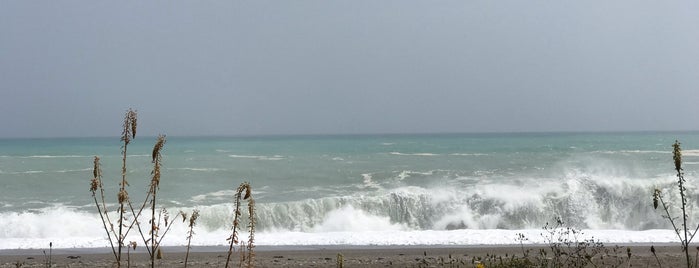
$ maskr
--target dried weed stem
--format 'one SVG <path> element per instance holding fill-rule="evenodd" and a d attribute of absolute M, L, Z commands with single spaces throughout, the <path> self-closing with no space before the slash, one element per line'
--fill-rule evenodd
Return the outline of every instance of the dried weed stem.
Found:
<path fill-rule="evenodd" d="M 248 200 L 249 225 L 248 223 L 249 239 L 247 245 L 242 249 L 247 248 L 247 257 L 241 256 L 241 265 L 244 259 L 247 267 L 254 267 L 254 242 L 255 220 L 255 202 L 252 196 L 252 192 L 250 184 L 248 182 L 244 182 L 237 188 L 235 196 L 235 207 L 233 225 L 233 230 L 231 235 L 228 239 L 230 243 L 228 254 L 225 267 L 228 268 L 232 253 L 234 249 L 232 246 L 240 244 L 238 233 L 241 212 L 240 207 L 241 200 Z M 245 194 L 243 197 L 243 191 Z"/>

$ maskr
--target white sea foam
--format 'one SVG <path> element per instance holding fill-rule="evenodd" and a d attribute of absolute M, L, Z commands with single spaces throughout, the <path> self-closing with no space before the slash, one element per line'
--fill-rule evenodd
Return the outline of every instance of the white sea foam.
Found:
<path fill-rule="evenodd" d="M 265 160 L 272 161 L 281 160 L 285 159 L 285 157 L 280 155 L 268 156 L 247 155 L 237 155 L 233 154 L 228 156 L 232 158 L 250 159 L 261 160 Z"/>
<path fill-rule="evenodd" d="M 16 175 L 31 174 L 53 173 L 66 173 L 81 172 L 90 171 L 93 169 L 91 168 L 86 168 L 84 169 L 74 169 L 58 170 L 50 171 L 36 170 L 20 171 L 8 172 L 0 171 L 0 174 Z"/>
<path fill-rule="evenodd" d="M 215 168 L 192 168 L 186 167 L 184 168 L 166 168 L 169 170 L 182 170 L 191 171 L 208 172 L 212 172 L 221 171 L 225 169 Z"/>
<path fill-rule="evenodd" d="M 435 171 L 420 172 L 416 171 L 406 170 L 402 170 L 404 171 L 396 172 L 398 173 L 397 178 L 399 180 L 403 180 L 410 177 L 418 175 L 422 176 L 426 176 L 433 175 Z"/>
<path fill-rule="evenodd" d="M 486 156 L 489 154 L 479 153 L 453 153 L 448 155 L 455 156 Z"/>
<path fill-rule="evenodd" d="M 364 173 L 366 174 L 361 174 L 363 179 L 363 188 L 374 188 L 378 189 L 381 188 L 379 184 L 372 180 L 373 178 L 372 174 L 370 173 Z"/>
<path fill-rule="evenodd" d="M 389 217 L 381 216 L 371 215 L 361 210 L 356 209 L 350 205 L 334 210 L 328 213 L 321 223 L 313 228 L 313 233 L 344 232 L 357 232 L 380 231 L 385 231 L 408 230 L 408 227 L 400 224 L 391 223 Z"/>
<path fill-rule="evenodd" d="M 29 156 L 21 156 L 17 158 L 21 158 L 28 159 L 35 158 L 91 158 L 95 156 L 76 155 L 31 155 Z"/>
<path fill-rule="evenodd" d="M 256 236 L 257 245 L 452 245 L 515 244 L 516 233 L 524 233 L 532 243 L 545 243 L 541 235 L 541 224 L 533 215 L 515 220 L 532 220 L 529 228 L 502 229 L 503 224 L 511 220 L 509 213 L 536 213 L 536 208 L 546 206 L 543 196 L 555 199 L 565 199 L 566 191 L 572 191 L 571 195 L 581 195 L 589 185 L 582 180 L 563 187 L 532 187 L 520 192 L 516 186 L 498 185 L 483 185 L 462 193 L 452 187 L 430 188 L 408 186 L 385 191 L 385 195 L 314 199 L 296 202 L 272 204 L 258 203 L 258 232 Z M 0 249 L 31 248 L 44 248 L 48 242 L 53 242 L 56 247 L 75 247 L 80 248 L 108 246 L 99 217 L 96 213 L 83 211 L 60 205 L 32 212 L 0 212 L 0 226 L 5 226 L 0 232 Z M 201 211 L 193 245 L 224 245 L 229 234 L 234 210 L 230 202 L 220 204 L 195 207 Z M 673 232 L 667 229 L 638 231 L 599 228 L 594 230 L 586 229 L 585 233 L 607 243 L 660 243 L 674 241 Z M 176 222 L 162 245 L 183 246 L 186 242 L 186 225 Z M 218 198 L 228 199 L 235 193 L 231 190 L 224 190 L 193 197 L 199 200 Z M 579 204 L 575 201 L 567 204 L 590 208 L 581 216 L 603 221 L 595 216 L 597 205 Z M 176 207 L 169 210 L 190 213 L 194 207 Z M 423 217 L 437 217 L 433 223 L 420 223 Z M 127 238 L 138 242 L 138 236 Z M 596 228 L 605 224 L 589 224 Z"/>
<path fill-rule="evenodd" d="M 621 150 L 615 151 L 611 150 L 595 151 L 592 153 L 614 154 L 671 154 L 673 153 L 671 149 L 671 148 L 666 151 L 658 150 Z M 684 156 L 699 156 L 699 150 L 682 150 L 683 157 Z"/>
<path fill-rule="evenodd" d="M 604 150 L 600 151 L 594 151 L 591 153 L 611 154 L 669 154 L 673 153 L 669 150 L 667 151 L 651 150 L 620 150 L 616 151 L 612 150 Z"/>
<path fill-rule="evenodd" d="M 288 231 L 264 231 L 256 233 L 256 245 L 513 245 L 517 243 L 515 239 L 519 233 L 524 234 L 532 244 L 542 244 L 546 242 L 540 229 L 507 230 L 497 229 L 424 230 L 411 230 L 402 225 L 390 223 L 386 217 L 375 216 L 349 206 L 328 214 L 324 221 L 313 230 L 308 232 Z M 109 243 L 101 227 L 101 222 L 97 216 L 73 211 L 56 211 L 55 213 L 45 212 L 41 214 L 24 213 L 20 214 L 3 214 L 0 223 L 9 227 L 0 232 L 0 249 L 17 249 L 46 248 L 50 241 L 55 248 L 85 248 L 108 247 Z M 675 234 L 670 230 L 661 230 L 632 231 L 624 230 L 584 230 L 581 239 L 589 239 L 593 237 L 604 243 L 663 243 L 676 241 Z M 196 234 L 192 241 L 192 245 L 206 246 L 227 244 L 225 238 L 230 235 L 229 227 L 212 229 L 202 225 L 197 225 L 194 230 Z M 186 246 L 186 225 L 177 221 L 162 242 L 162 246 Z M 140 241 L 140 237 L 133 234 L 127 237 L 127 241 Z M 240 230 L 241 240 L 247 240 L 247 232 Z"/>
<path fill-rule="evenodd" d="M 431 153 L 409 153 L 393 152 L 388 153 L 392 155 L 407 156 L 439 156 L 439 154 Z"/>
<path fill-rule="evenodd" d="M 190 199 L 194 202 L 201 202 L 207 200 L 222 200 L 229 199 L 236 194 L 236 191 L 231 189 L 232 190 L 224 190 L 203 194 L 194 196 Z"/>
<path fill-rule="evenodd" d="M 64 170 L 60 170 L 54 171 L 58 173 L 63 173 L 80 172 L 89 171 L 94 170 L 91 168 L 86 168 L 82 169 L 72 169 Z"/>

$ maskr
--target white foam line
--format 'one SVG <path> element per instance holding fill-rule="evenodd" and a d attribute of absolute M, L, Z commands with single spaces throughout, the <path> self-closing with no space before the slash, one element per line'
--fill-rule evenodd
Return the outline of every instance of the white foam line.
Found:
<path fill-rule="evenodd" d="M 229 157 L 234 158 L 250 159 L 261 160 L 271 160 L 269 161 L 281 160 L 285 159 L 284 156 L 279 155 L 269 156 L 265 156 L 245 155 L 239 155 L 231 154 L 233 155 L 229 155 Z"/>
<path fill-rule="evenodd" d="M 407 156 L 439 156 L 439 154 L 429 153 L 407 153 L 393 152 L 388 153 L 392 155 Z"/>

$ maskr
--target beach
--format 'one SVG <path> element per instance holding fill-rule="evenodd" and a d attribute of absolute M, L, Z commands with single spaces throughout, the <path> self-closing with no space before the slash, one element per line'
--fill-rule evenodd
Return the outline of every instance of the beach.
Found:
<path fill-rule="evenodd" d="M 473 258 L 486 258 L 493 255 L 507 259 L 513 255 L 522 257 L 522 249 L 519 245 L 503 246 L 481 245 L 483 246 L 380 246 L 284 247 L 259 247 L 255 252 L 255 267 L 336 267 L 338 254 L 342 254 L 344 261 L 344 267 L 474 267 Z M 109 249 L 56 249 L 51 257 L 52 267 L 113 267 L 114 257 Z M 626 268 L 630 259 L 630 267 L 658 267 L 657 261 L 650 251 L 650 245 L 635 244 L 633 245 L 620 245 L 617 255 L 610 253 L 605 260 L 607 264 L 621 262 Z M 46 267 L 43 250 L 2 250 L 0 254 L 0 267 L 16 267 L 18 263 L 23 267 Z M 189 255 L 188 267 L 226 267 L 227 247 L 194 247 Z M 684 256 L 679 245 L 663 244 L 654 246 L 663 267 L 677 267 L 684 264 Z M 156 267 L 184 267 L 185 251 L 183 247 L 164 248 L 163 260 L 156 260 Z M 137 248 L 137 253 L 130 254 L 130 267 L 149 267 L 148 255 Z M 538 245 L 525 245 L 524 248 L 530 250 L 532 260 L 542 246 Z M 240 258 L 237 252 L 231 256 L 231 267 L 237 267 Z M 127 267 L 126 254 L 124 253 L 122 266 Z M 631 249 L 631 258 L 627 257 L 626 247 Z M 599 256 L 595 256 L 593 260 L 600 262 Z M 605 247 L 612 250 L 613 246 Z"/>

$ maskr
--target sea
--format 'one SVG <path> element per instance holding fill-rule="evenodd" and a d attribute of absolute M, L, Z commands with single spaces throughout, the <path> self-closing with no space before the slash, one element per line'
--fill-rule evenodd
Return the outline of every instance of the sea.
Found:
<path fill-rule="evenodd" d="M 684 172 L 687 181 L 689 222 L 692 229 L 699 223 L 699 132 L 640 132 L 636 133 L 489 133 L 467 134 L 363 135 L 224 137 L 168 137 L 162 153 L 162 168 L 157 207 L 166 209 L 170 216 L 168 233 L 161 239 L 164 246 L 187 245 L 188 225 L 175 217 L 181 212 L 190 215 L 195 209 L 201 212 L 190 244 L 198 246 L 227 246 L 233 220 L 235 191 L 242 182 L 250 182 L 256 210 L 255 245 L 284 246 L 326 245 L 330 246 L 491 245 L 507 245 L 548 243 L 551 234 L 543 228 L 559 222 L 582 233 L 577 239 L 593 239 L 606 243 L 666 243 L 678 240 L 662 209 L 653 207 L 653 190 L 660 189 L 674 216 L 678 216 L 679 195 L 672 156 L 672 145 L 677 139 L 682 143 Z M 106 203 L 112 219 L 116 218 L 117 191 L 121 180 L 121 144 L 119 138 L 99 138 L 0 139 L 0 249 L 55 248 L 104 248 L 110 245 L 90 190 L 94 156 L 101 158 Z M 127 174 L 129 198 L 136 207 L 143 203 L 152 172 L 151 153 L 156 137 L 136 137 L 127 148 Z M 143 244 L 140 236 L 134 230 L 126 240 Z M 244 227 L 239 233 L 244 241 L 248 234 Z M 241 217 L 246 218 L 248 211 L 244 208 Z M 148 225 L 145 217 L 139 220 Z"/>

